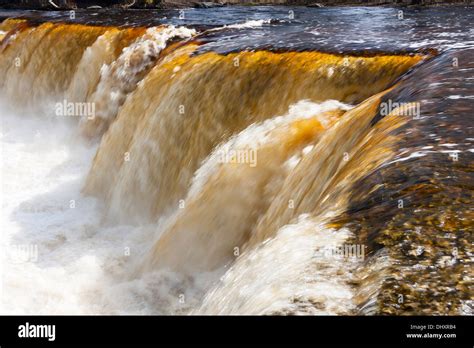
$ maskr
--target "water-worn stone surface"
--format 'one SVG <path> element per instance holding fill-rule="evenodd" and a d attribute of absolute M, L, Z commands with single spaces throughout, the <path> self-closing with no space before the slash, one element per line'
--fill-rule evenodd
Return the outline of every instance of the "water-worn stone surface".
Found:
<path fill-rule="evenodd" d="M 472 145 L 474 134 L 471 121 L 467 115 L 473 108 L 473 98 L 465 94 L 472 88 L 473 49 L 445 53 L 416 69 L 383 98 L 384 102 L 401 103 L 420 102 L 420 114 L 416 117 L 408 116 L 406 125 L 398 129 L 397 133 L 403 141 L 399 143 L 399 153 L 394 161 L 385 165 L 353 186 L 351 204 L 344 216 L 338 218 L 338 222 L 353 229 L 356 236 L 355 243 L 367 245 L 369 258 L 389 257 L 390 261 L 384 270 L 370 268 L 370 261 L 359 271 L 363 278 L 381 277 L 383 284 L 377 297 L 375 313 L 384 314 L 444 314 L 453 315 L 466 314 L 471 309 L 473 294 L 472 275 L 473 271 L 472 256 L 474 252 L 472 238 L 474 210 L 473 199 L 473 154 Z M 363 312 L 367 311 L 365 299 L 362 295 L 359 309 Z M 360 292 L 371 293 L 365 289 L 370 282 L 366 281 Z M 373 122 L 377 122 L 382 118 L 379 114 Z"/>

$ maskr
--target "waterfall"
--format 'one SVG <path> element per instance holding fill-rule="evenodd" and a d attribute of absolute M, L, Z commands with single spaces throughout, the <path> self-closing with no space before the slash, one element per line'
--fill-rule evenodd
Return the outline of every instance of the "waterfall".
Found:
<path fill-rule="evenodd" d="M 390 246 L 354 229 L 352 218 L 364 224 L 371 217 L 362 213 L 385 183 L 368 182 L 388 168 L 398 168 L 404 135 L 400 132 L 411 124 L 406 114 L 422 97 L 413 98 L 381 115 L 382 104 L 412 94 L 404 89 L 414 69 L 431 58 L 421 54 L 340 54 L 314 51 L 278 52 L 263 50 L 220 53 L 200 50 L 197 30 L 168 25 L 146 28 L 128 28 L 46 23 L 34 26 L 23 20 L 5 20 L 0 27 L 0 84 L 6 157 L 3 166 L 9 174 L 3 188 L 12 197 L 5 222 L 12 230 L 7 239 L 14 240 L 38 213 L 45 221 L 37 226 L 47 237 L 29 234 L 43 253 L 52 252 L 51 269 L 45 259 L 38 265 L 29 265 L 25 270 L 57 283 L 63 274 L 82 291 L 65 284 L 74 299 L 69 301 L 58 288 L 51 290 L 41 281 L 39 298 L 47 299 L 49 290 L 66 311 L 105 313 L 305 314 L 336 314 L 379 313 L 375 303 L 396 255 L 387 251 Z M 7 277 L 7 293 L 21 287 L 22 311 L 61 312 L 56 306 L 32 307 L 17 275 L 26 271 L 18 264 Z M 15 155 L 37 167 L 38 182 L 28 183 L 28 173 L 13 175 Z M 347 259 L 335 251 L 351 250 L 356 253 Z M 43 184 L 52 178 L 63 184 L 56 187 Z M 23 139 L 25 146 L 13 146 L 12 139 Z M 394 210 L 380 203 L 386 215 Z M 87 248 L 96 248 L 96 254 L 86 254 Z M 78 271 L 76 280 L 68 276 Z"/>

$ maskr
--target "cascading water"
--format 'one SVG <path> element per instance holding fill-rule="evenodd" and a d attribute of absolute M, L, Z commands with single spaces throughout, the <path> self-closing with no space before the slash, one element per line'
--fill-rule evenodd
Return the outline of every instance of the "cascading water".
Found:
<path fill-rule="evenodd" d="M 449 138 L 465 121 L 455 117 L 449 126 L 439 117 L 439 85 L 449 81 L 437 68 L 449 66 L 451 54 L 425 50 L 397 51 L 289 49 L 240 48 L 224 52 L 214 44 L 232 39 L 236 32 L 283 25 L 264 19 L 227 24 L 204 30 L 170 23 L 146 28 L 139 25 L 129 28 L 48 22 L 41 24 L 9 19 L 0 24 L 0 54 L 2 137 L 2 238 L 3 313 L 329 314 L 434 313 L 465 314 L 471 296 L 466 277 L 470 260 L 468 208 L 472 192 L 461 192 L 468 184 L 473 149 L 464 148 L 465 162 L 451 169 L 459 180 L 452 182 L 428 165 L 411 167 L 413 180 L 402 180 L 411 160 L 435 154 L 444 165 L 450 165 L 454 146 L 435 137 L 434 124 L 445 130 L 444 139 Z M 444 286 L 461 289 L 457 295 L 449 294 L 430 304 L 422 302 L 419 295 Z M 456 114 L 469 104 L 469 98 L 462 94 L 444 109 Z M 435 277 L 430 261 L 445 275 L 451 267 L 457 267 L 456 275 L 446 279 Z M 421 272 L 422 290 L 408 284 L 415 270 Z M 458 230 L 458 239 L 442 238 L 434 229 L 450 234 L 449 228 Z M 409 117 L 419 104 L 426 105 L 424 117 Z M 449 207 L 436 225 L 433 220 L 438 214 L 439 203 Z M 427 70 L 432 73 L 429 88 L 419 85 Z M 400 306 L 396 291 L 406 294 L 408 302 Z M 456 58 L 469 57 L 470 48 L 458 52 Z M 440 152 L 424 137 L 439 140 Z M 420 236 L 418 228 L 436 236 L 430 239 Z M 334 252 L 345 248 L 354 253 L 349 257 Z M 388 102 L 396 104 L 386 112 L 381 111 Z M 403 204 L 417 207 L 415 211 L 404 208 Z M 450 90 L 459 88 L 454 80 Z"/>

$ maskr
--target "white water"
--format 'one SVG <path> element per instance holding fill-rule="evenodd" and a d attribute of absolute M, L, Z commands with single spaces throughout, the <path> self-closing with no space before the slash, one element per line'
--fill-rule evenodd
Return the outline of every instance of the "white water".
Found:
<path fill-rule="evenodd" d="M 222 27 L 210 29 L 207 31 L 218 31 L 228 29 L 242 29 L 257 28 L 262 26 L 266 24 L 270 24 L 271 23 L 271 19 L 261 19 L 259 20 L 249 20 L 245 22 L 227 25 L 225 25 Z"/>
<path fill-rule="evenodd" d="M 88 243 L 96 231 L 94 227 L 98 224 L 99 219 L 97 201 L 81 197 L 79 193 L 83 178 L 94 152 L 94 148 L 89 148 L 78 142 L 74 141 L 68 136 L 71 132 L 66 123 L 51 119 L 28 118 L 18 115 L 2 112 L 1 138 L 2 150 L 1 168 L 2 176 L 2 195 L 3 199 L 1 219 L 2 233 L 2 265 L 3 275 L 2 313 L 73 313 L 82 311 L 80 300 L 84 284 L 93 284 L 100 275 L 100 261 L 97 255 L 87 251 L 95 246 Z M 76 208 L 70 209 L 70 200 L 75 200 Z M 26 248 L 30 251 L 26 256 L 20 251 Z"/>
<path fill-rule="evenodd" d="M 130 272 L 141 258 L 156 230 L 156 226 L 101 226 L 101 206 L 94 198 L 84 197 L 80 191 L 96 150 L 96 146 L 87 145 L 78 138 L 74 126 L 65 119 L 51 118 L 33 118 L 8 113 L 2 107 L 1 138 L 1 193 L 2 201 L 1 222 L 2 232 L 1 251 L 2 290 L 0 310 L 1 314 L 29 314 L 138 313 L 143 314 L 187 311 L 188 307 L 194 304 L 193 297 L 200 286 L 199 279 L 183 279 L 178 275 L 165 271 L 150 273 L 138 279 L 132 279 Z"/>
<path fill-rule="evenodd" d="M 297 120 L 312 118 L 316 118 L 326 129 L 328 122 L 322 114 L 326 112 L 339 109 L 344 110 L 348 110 L 353 107 L 335 100 L 330 100 L 320 103 L 315 103 L 308 100 L 302 100 L 290 106 L 287 114 L 282 116 L 278 116 L 259 123 L 253 124 L 248 127 L 244 130 L 216 147 L 196 172 L 189 192 L 189 196 L 195 196 L 209 179 L 218 169 L 223 164 L 219 163 L 219 154 L 227 153 L 241 149 L 257 149 L 268 143 L 282 141 L 278 138 L 272 138 L 271 135 L 276 128 L 288 125 Z M 302 158 L 298 157 L 296 163 Z"/>
<path fill-rule="evenodd" d="M 325 251 L 342 245 L 351 233 L 347 230 L 332 230 L 313 220 L 307 215 L 301 215 L 296 223 L 282 226 L 275 237 L 264 242 L 261 246 L 242 255 L 226 273 L 218 286 L 207 295 L 202 306 L 196 313 L 213 314 L 251 314 L 255 315 L 270 314 L 301 314 L 326 315 L 348 314 L 355 306 L 352 301 L 353 289 L 347 284 L 353 277 L 352 271 L 357 267 L 357 259 L 329 257 Z"/>
<path fill-rule="evenodd" d="M 187 39 L 196 34 L 196 30 L 183 27 L 179 27 L 169 26 L 165 28 L 153 27 L 147 29 L 145 33 L 129 46 L 123 49 L 120 56 L 110 64 L 104 64 L 100 70 L 100 81 L 92 97 L 92 102 L 97 105 L 98 109 L 96 116 L 108 123 L 116 116 L 119 109 L 125 100 L 128 94 L 135 89 L 137 85 L 142 79 L 144 74 L 151 68 L 163 49 L 167 46 L 168 42 L 176 38 L 183 39 Z M 96 51 L 89 49 L 85 51 L 82 62 L 86 70 L 94 58 L 101 55 L 97 50 L 103 50 L 104 43 L 103 43 L 100 36 L 97 40 Z M 88 122 L 85 117 L 81 121 Z M 92 72 L 96 71 L 95 67 L 93 66 Z"/>
<path fill-rule="evenodd" d="M 1 251 L 2 290 L 0 309 L 1 314 L 153 314 L 190 313 L 257 314 L 277 312 L 332 314 L 344 314 L 352 308 L 352 290 L 347 284 L 355 263 L 318 257 L 315 252 L 319 247 L 338 246 L 349 236 L 348 230 L 332 231 L 307 216 L 301 217 L 297 223 L 282 227 L 275 237 L 257 248 L 241 255 L 229 270 L 227 265 L 211 273 L 200 273 L 186 276 L 163 270 L 139 274 L 133 274 L 161 232 L 165 218 L 154 224 L 130 226 L 124 225 L 108 226 L 100 222 L 103 214 L 100 202 L 93 198 L 83 196 L 80 192 L 97 147 L 86 143 L 77 134 L 77 124 L 66 118 L 16 115 L 0 106 L 1 119 L 1 195 L 2 199 L 1 224 L 2 230 Z M 345 106 L 336 102 L 318 104 L 303 102 L 290 108 L 290 118 L 312 115 L 311 111 L 319 111 Z M 284 120 L 280 117 L 276 117 L 272 123 Z M 253 126 L 242 135 L 252 132 Z M 254 136 L 261 140 L 262 134 Z M 202 298 L 210 290 L 203 302 Z"/>

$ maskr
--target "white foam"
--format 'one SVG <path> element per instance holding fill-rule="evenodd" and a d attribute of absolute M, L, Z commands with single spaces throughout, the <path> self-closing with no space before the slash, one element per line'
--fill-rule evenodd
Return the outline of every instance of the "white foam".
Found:
<path fill-rule="evenodd" d="M 134 274 L 150 244 L 162 231 L 160 224 L 142 225 L 106 225 L 102 224 L 103 210 L 99 200 L 81 195 L 81 190 L 96 150 L 96 145 L 88 145 L 76 136 L 76 124 L 67 118 L 13 115 L 0 106 L 2 117 L 1 137 L 2 153 L 2 202 L 1 225 L 4 232 L 2 243 L 2 260 L 3 289 L 0 310 L 1 314 L 165 314 L 188 313 L 201 305 L 202 296 L 225 270 L 219 269 L 214 272 L 186 275 L 182 275 L 165 270 Z M 215 313 L 268 313 L 274 311 L 287 311 L 324 314 L 344 313 L 352 307 L 352 291 L 347 282 L 352 265 L 314 256 L 315 248 L 342 243 L 348 236 L 348 231 L 326 229 L 323 224 L 302 216 L 299 222 L 281 228 L 277 236 L 253 251 L 247 253 L 225 274 L 223 283 L 212 291 L 202 310 L 211 302 L 217 305 L 209 311 Z M 316 117 L 319 113 L 335 109 L 347 109 L 351 107 L 333 100 L 319 104 L 306 101 L 301 101 L 291 107 L 288 114 L 251 126 L 228 142 L 226 146 L 237 147 L 268 141 L 264 131 L 300 118 Z M 217 165 L 211 156 L 203 165 L 195 179 L 195 191 Z M 26 260 L 17 258 L 18 246 L 28 246 L 38 254 Z M 308 301 L 321 303 L 315 307 L 307 307 Z M 309 147 L 302 150 L 300 156 L 310 151 Z M 349 272 L 337 277 L 341 270 Z M 233 283 L 235 279 L 243 282 L 239 285 Z M 245 259 L 252 261 L 247 268 Z M 240 304 L 244 299 L 246 306 Z"/>
<path fill-rule="evenodd" d="M 196 172 L 192 182 L 189 197 L 196 195 L 201 189 L 208 178 L 220 167 L 219 158 L 221 153 L 228 153 L 232 150 L 243 148 L 258 148 L 272 139 L 267 136 L 273 129 L 292 122 L 298 119 L 304 119 L 317 117 L 323 126 L 327 127 L 327 120 L 323 117 L 317 116 L 325 112 L 338 109 L 349 110 L 352 106 L 340 102 L 335 100 L 330 100 L 320 103 L 315 103 L 308 100 L 302 100 L 290 106 L 287 114 L 282 116 L 278 116 L 250 126 L 238 134 L 227 140 L 215 148 L 211 155 L 206 158 L 201 166 Z M 299 159 L 293 159 L 289 168 L 298 163 Z"/>
<path fill-rule="evenodd" d="M 271 23 L 271 19 L 262 19 L 258 20 L 251 20 L 241 23 L 232 24 L 228 25 L 225 25 L 222 27 L 210 29 L 209 31 L 218 31 L 226 29 L 242 29 L 255 28 L 260 27 L 266 24 L 270 24 Z"/>
<path fill-rule="evenodd" d="M 274 238 L 268 240 L 259 247 L 241 255 L 213 290 L 208 293 L 201 308 L 195 313 L 202 314 L 282 314 L 286 313 L 326 315 L 347 314 L 355 307 L 353 301 L 353 289 L 349 284 L 353 271 L 359 262 L 353 259 L 332 257 L 317 250 L 340 247 L 351 234 L 347 229 L 336 230 L 327 228 L 323 224 L 313 220 L 307 215 L 301 215 L 296 223 L 282 226 Z"/>
<path fill-rule="evenodd" d="M 157 229 L 157 225 L 133 226 L 106 226 L 101 223 L 102 207 L 96 199 L 83 196 L 80 191 L 96 150 L 96 146 L 88 145 L 75 136 L 74 124 L 69 124 L 64 118 L 30 117 L 8 113 L 0 106 L 1 121 L 1 208 L 0 223 L 2 231 L 0 269 L 3 282 L 0 307 L 0 314 L 122 314 L 185 313 L 196 303 L 206 284 L 207 274 L 190 279 L 168 272 L 154 272 L 135 279 L 132 273 Z"/>
<path fill-rule="evenodd" d="M 165 28 L 155 27 L 148 28 L 145 33 L 129 46 L 124 48 L 118 59 L 108 65 L 103 65 L 101 69 L 101 78 L 94 95 L 93 100 L 101 105 L 105 105 L 105 107 L 99 108 L 97 116 L 103 119 L 110 119 L 114 118 L 129 92 L 139 83 L 142 77 L 142 73 L 151 68 L 162 50 L 165 48 L 168 42 L 176 38 L 185 39 L 189 38 L 196 34 L 196 30 L 183 27 L 175 27 L 171 25 Z"/>

